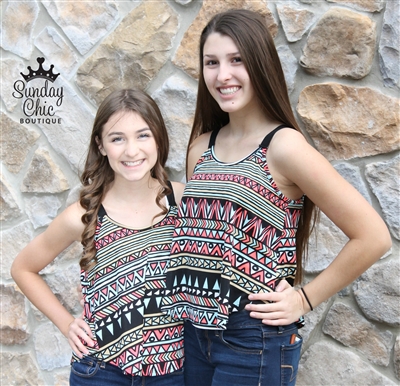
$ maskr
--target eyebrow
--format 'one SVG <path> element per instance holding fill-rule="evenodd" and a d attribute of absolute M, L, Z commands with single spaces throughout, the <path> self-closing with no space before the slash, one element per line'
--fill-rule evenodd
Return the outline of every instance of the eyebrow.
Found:
<path fill-rule="evenodd" d="M 107 135 L 107 137 L 115 135 L 123 135 L 126 133 L 122 132 L 118 132 L 112 131 L 114 132 L 109 132 Z M 146 131 L 150 131 L 152 130 L 148 127 L 146 127 L 141 129 L 140 129 L 135 132 L 136 133 L 141 133 Z"/>
<path fill-rule="evenodd" d="M 238 52 L 233 52 L 235 53 L 230 53 L 226 54 L 227 57 L 232 56 L 236 56 L 241 54 Z M 218 55 L 208 54 L 204 54 L 203 56 L 204 58 L 207 57 L 215 57 Z"/>

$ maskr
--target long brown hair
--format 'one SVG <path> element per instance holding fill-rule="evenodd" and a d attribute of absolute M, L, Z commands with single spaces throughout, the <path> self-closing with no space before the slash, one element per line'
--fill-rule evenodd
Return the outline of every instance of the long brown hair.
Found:
<path fill-rule="evenodd" d="M 148 125 L 154 137 L 157 147 L 157 161 L 151 172 L 151 176 L 158 180 L 162 188 L 157 195 L 156 204 L 162 209 L 162 213 L 166 213 L 167 209 L 161 202 L 162 198 L 171 192 L 167 184 L 167 175 L 164 169 L 169 150 L 169 142 L 166 127 L 161 113 L 155 101 L 143 91 L 135 89 L 123 89 L 115 91 L 106 97 L 98 109 L 94 122 L 87 156 L 83 172 L 80 179 L 83 186 L 80 193 L 80 204 L 86 211 L 82 218 L 85 228 L 82 234 L 82 244 L 84 248 L 84 253 L 80 262 L 81 269 L 89 269 L 96 261 L 96 251 L 94 241 L 98 211 L 106 193 L 114 179 L 114 173 L 106 157 L 101 154 L 98 147 L 98 142 L 102 140 L 103 127 L 116 112 L 134 112 L 140 115 Z"/>
<path fill-rule="evenodd" d="M 221 109 L 208 90 L 204 80 L 203 71 L 203 51 L 205 43 L 210 34 L 215 33 L 230 37 L 234 42 L 240 52 L 241 58 L 246 68 L 256 95 L 266 116 L 272 120 L 279 122 L 300 131 L 292 110 L 289 98 L 285 79 L 280 60 L 272 37 L 266 25 L 264 18 L 259 14 L 250 10 L 238 9 L 220 13 L 214 16 L 203 30 L 200 38 L 199 57 L 199 76 L 198 91 L 195 115 L 188 146 L 188 152 L 193 141 L 202 134 L 224 126 L 229 123 L 229 114 Z M 306 196 L 296 238 L 297 270 L 295 284 L 299 283 L 303 278 L 302 260 L 307 250 L 308 240 L 316 219 L 314 205 Z"/>

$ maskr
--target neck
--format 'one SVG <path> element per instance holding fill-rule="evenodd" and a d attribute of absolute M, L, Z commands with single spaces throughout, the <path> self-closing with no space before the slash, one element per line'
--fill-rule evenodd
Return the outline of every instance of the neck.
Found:
<path fill-rule="evenodd" d="M 259 108 L 255 109 L 248 110 L 244 112 L 241 111 L 234 113 L 229 114 L 230 121 L 227 128 L 232 135 L 239 137 L 257 135 L 273 129 L 275 127 L 281 123 L 267 117 L 263 111 Z"/>
<path fill-rule="evenodd" d="M 154 196 L 157 195 L 158 190 L 160 186 L 159 182 L 155 179 L 149 176 L 149 178 L 138 181 L 130 182 L 132 181 L 120 180 L 116 179 L 108 191 L 106 197 L 107 198 L 120 203 L 132 205 L 134 203 L 136 207 L 142 203 L 154 200 Z"/>

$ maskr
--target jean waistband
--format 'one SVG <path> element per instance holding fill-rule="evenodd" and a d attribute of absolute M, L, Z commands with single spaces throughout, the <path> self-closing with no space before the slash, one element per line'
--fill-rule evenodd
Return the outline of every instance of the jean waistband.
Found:
<path fill-rule="evenodd" d="M 251 317 L 249 311 L 245 310 L 242 310 L 238 312 L 234 312 L 229 315 L 229 319 L 227 325 L 226 324 L 227 329 L 234 328 L 239 328 L 253 326 L 257 326 L 262 325 L 264 331 L 277 332 L 275 331 L 281 332 L 295 328 L 297 328 L 296 324 L 294 323 L 284 326 L 270 326 L 262 323 L 262 319 L 256 319 Z"/>

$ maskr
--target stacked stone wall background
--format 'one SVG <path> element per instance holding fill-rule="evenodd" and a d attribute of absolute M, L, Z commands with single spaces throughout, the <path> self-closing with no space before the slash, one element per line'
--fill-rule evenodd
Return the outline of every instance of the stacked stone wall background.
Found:
<path fill-rule="evenodd" d="M 400 273 L 399 250 L 400 231 L 399 194 L 399 113 L 399 46 L 400 13 L 398 0 L 350 0 L 248 1 L 244 0 L 108 1 L 4 1 L 0 2 L 1 12 L 1 279 L 1 385 L 68 385 L 70 350 L 66 339 L 20 292 L 9 274 L 12 261 L 21 249 L 36 235 L 42 232 L 55 216 L 76 199 L 79 189 L 79 176 L 96 108 L 101 100 L 115 88 L 138 87 L 147 91 L 159 103 L 168 127 L 171 144 L 168 169 L 171 179 L 183 180 L 186 148 L 195 106 L 197 83 L 197 44 L 200 31 L 214 13 L 230 8 L 251 8 L 263 13 L 268 22 L 282 61 L 293 107 L 304 134 L 347 180 L 355 186 L 383 217 L 391 231 L 393 248 L 355 282 L 306 316 L 307 325 L 301 332 L 304 342 L 297 385 L 396 385 L 400 379 Z M 80 315 L 78 291 L 80 244 L 72 246 L 41 272 L 43 276 L 65 306 L 75 315 Z M 324 215 L 311 241 L 306 280 L 310 280 L 328 265 L 347 239 Z M 38 68 L 37 57 L 44 58 L 43 68 L 60 74 L 53 83 L 40 78 L 28 82 L 21 76 Z M 28 96 L 37 89 L 42 95 Z"/>

